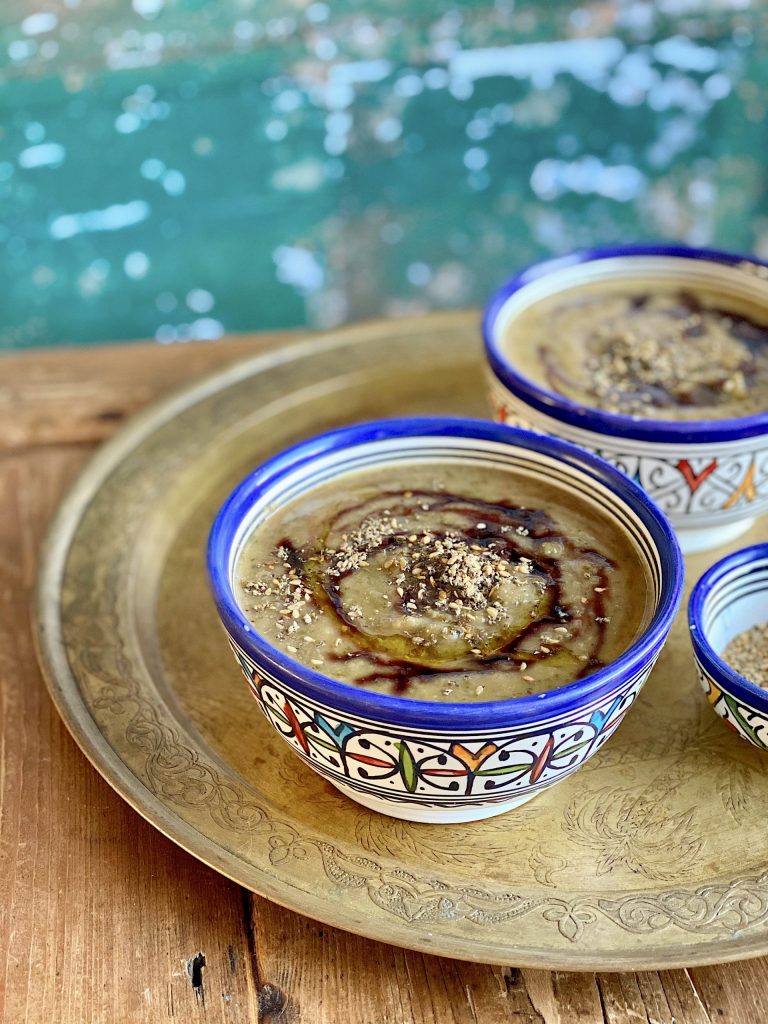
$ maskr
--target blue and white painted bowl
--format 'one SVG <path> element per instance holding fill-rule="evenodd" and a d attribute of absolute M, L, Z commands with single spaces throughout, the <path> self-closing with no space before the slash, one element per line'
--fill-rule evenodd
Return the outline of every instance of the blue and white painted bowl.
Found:
<path fill-rule="evenodd" d="M 722 659 L 721 654 L 730 641 L 741 632 L 768 621 L 768 543 L 762 543 L 735 552 L 718 561 L 699 580 L 692 591 L 688 607 L 689 628 L 700 680 L 712 707 L 734 731 L 760 749 L 768 750 L 768 692 L 739 674 Z"/>
<path fill-rule="evenodd" d="M 710 285 L 764 305 L 768 313 L 768 281 L 759 275 L 765 265 L 735 254 L 680 246 L 652 245 L 585 250 L 531 266 L 507 282 L 492 299 L 485 310 L 483 329 L 489 372 L 490 398 L 495 419 L 567 439 L 599 455 L 640 483 L 669 517 L 685 552 L 704 550 L 728 542 L 749 528 L 759 514 L 768 510 L 768 410 L 742 418 L 694 421 L 670 421 L 643 419 L 586 407 L 542 386 L 520 373 L 501 345 L 503 334 L 518 315 L 533 303 L 564 290 L 601 281 L 663 275 L 664 281 L 684 287 Z M 758 272 L 751 274 L 744 271 L 744 263 Z"/>
<path fill-rule="evenodd" d="M 310 439 L 271 459 L 246 478 L 225 502 L 212 527 L 208 551 L 208 569 L 218 610 L 236 657 L 264 714 L 294 752 L 340 791 L 365 806 L 396 817 L 425 822 L 464 822 L 506 812 L 577 770 L 613 733 L 647 678 L 667 636 L 680 601 L 683 571 L 680 549 L 666 519 L 635 483 L 602 461 L 562 441 L 484 421 L 457 419 L 403 419 L 353 426 Z M 376 693 L 336 681 L 299 663 L 260 637 L 239 607 L 233 589 L 234 569 L 247 537 L 267 516 L 314 486 L 347 473 L 377 464 L 447 458 L 475 464 L 507 465 L 568 486 L 600 516 L 618 521 L 634 538 L 652 578 L 654 614 L 648 628 L 619 659 L 589 677 L 543 694 L 493 702 L 458 704 L 412 700 Z"/>

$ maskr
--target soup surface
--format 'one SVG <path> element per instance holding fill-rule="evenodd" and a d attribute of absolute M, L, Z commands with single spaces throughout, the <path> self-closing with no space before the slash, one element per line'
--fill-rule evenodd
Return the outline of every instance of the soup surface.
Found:
<path fill-rule="evenodd" d="M 581 404 L 636 417 L 681 420 L 736 418 L 768 410 L 768 281 L 765 305 L 758 306 L 719 292 L 673 287 L 661 281 L 621 280 L 565 290 L 522 311 L 504 328 L 503 345 L 508 357 L 522 373 L 544 386 Z"/>
<path fill-rule="evenodd" d="M 352 473 L 309 491 L 259 524 L 246 542 L 236 568 L 236 592 L 246 616 L 265 639 L 306 666 L 347 684 L 422 700 L 461 702 L 496 700 L 540 692 L 583 678 L 621 655 L 650 619 L 650 587 L 643 561 L 625 531 L 588 499 L 522 472 L 496 466 L 432 462 L 391 465 Z"/>

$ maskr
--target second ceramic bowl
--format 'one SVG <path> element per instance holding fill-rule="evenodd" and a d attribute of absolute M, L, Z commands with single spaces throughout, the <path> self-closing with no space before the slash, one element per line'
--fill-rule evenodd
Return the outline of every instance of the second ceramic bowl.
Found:
<path fill-rule="evenodd" d="M 765 306 L 768 317 L 768 284 L 765 278 L 742 269 L 746 258 L 732 253 L 658 245 L 587 250 L 532 266 L 511 279 L 493 298 L 486 309 L 483 328 L 489 371 L 490 398 L 495 419 L 564 438 L 598 454 L 638 482 L 668 515 L 686 553 L 706 549 L 728 542 L 749 528 L 759 514 L 768 510 L 768 410 L 742 418 L 701 421 L 679 421 L 637 418 L 582 406 L 522 375 L 501 338 L 514 327 L 515 318 L 528 307 L 561 291 L 604 281 L 654 279 L 684 287 L 707 286 Z"/>

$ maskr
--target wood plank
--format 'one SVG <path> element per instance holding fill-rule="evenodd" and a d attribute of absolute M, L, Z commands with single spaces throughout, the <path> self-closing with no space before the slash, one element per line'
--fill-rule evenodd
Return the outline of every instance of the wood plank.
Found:
<path fill-rule="evenodd" d="M 253 897 L 253 923 L 263 1024 L 434 1024 L 494 1024 L 511 1021 L 517 1024 L 540 1024 L 542 1019 L 532 1006 L 517 976 L 507 984 L 504 973 L 498 968 L 425 955 L 389 946 L 329 927 L 284 910 L 259 897 Z"/>
<path fill-rule="evenodd" d="M 605 1019 L 601 1003 L 600 995 L 595 976 L 591 974 L 567 972 L 554 972 L 542 970 L 523 970 L 522 974 L 531 1002 L 541 1017 L 543 1024 L 568 1024 L 572 1021 L 584 1022 L 584 1024 L 604 1024 Z"/>
<path fill-rule="evenodd" d="M 15 1024 L 64 1024 L 86 1022 L 154 1024 L 164 1020 L 255 1021 L 255 995 L 241 890 L 178 849 L 129 808 L 87 763 L 62 725 L 45 690 L 36 665 L 29 625 L 30 596 L 41 532 L 59 496 L 87 453 L 83 449 L 45 449 L 0 459 L 0 841 L 0 1020 Z"/>
<path fill-rule="evenodd" d="M 615 974 L 570 973 L 484 966 L 402 950 L 327 927 L 285 910 L 258 897 L 252 897 L 252 918 L 263 1024 L 412 1024 L 471 1024 L 502 1021 L 518 1024 L 728 1024 L 742 1024 L 747 1020 L 761 1020 L 760 1000 L 768 979 L 768 958 L 690 971 L 685 970 Z"/>
<path fill-rule="evenodd" d="M 287 332 L 271 332 L 233 337 L 215 342 L 194 342 L 181 346 L 165 346 L 154 343 L 137 343 L 88 349 L 65 349 L 0 356 L 0 450 L 55 443 L 93 443 L 107 438 L 123 420 L 158 396 L 210 371 L 283 343 L 297 335 Z"/>
<path fill-rule="evenodd" d="M 708 1016 L 704 1019 L 723 1024 L 741 1024 L 748 1021 L 763 1021 L 766 1017 L 765 1003 L 768 986 L 768 957 L 741 962 L 737 965 L 721 965 L 704 968 L 689 969 L 686 974 Z"/>

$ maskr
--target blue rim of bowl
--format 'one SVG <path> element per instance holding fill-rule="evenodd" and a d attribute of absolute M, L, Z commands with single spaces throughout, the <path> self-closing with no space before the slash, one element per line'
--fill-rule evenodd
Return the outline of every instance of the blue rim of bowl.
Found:
<path fill-rule="evenodd" d="M 728 691 L 742 692 L 743 697 L 762 711 L 768 712 L 768 692 L 736 671 L 714 651 L 703 627 L 703 614 L 706 601 L 713 588 L 734 569 L 744 566 L 758 559 L 768 558 L 768 543 L 763 542 L 741 549 L 721 558 L 703 574 L 692 589 L 688 604 L 688 625 L 695 654 L 705 672 Z"/>
<path fill-rule="evenodd" d="M 591 407 L 585 408 L 565 396 L 541 386 L 519 372 L 503 353 L 500 339 L 494 330 L 497 319 L 510 298 L 526 286 L 551 273 L 589 262 L 618 257 L 662 256 L 701 260 L 733 266 L 746 261 L 761 266 L 768 264 L 751 256 L 712 249 L 654 244 L 583 249 L 529 266 L 508 280 L 493 296 L 484 311 L 482 329 L 487 357 L 494 374 L 514 395 L 539 412 L 573 426 L 600 434 L 659 443 L 667 442 L 700 443 L 740 440 L 768 433 L 768 411 L 742 417 L 718 420 L 682 421 L 640 419 Z"/>
<path fill-rule="evenodd" d="M 346 714 L 417 728 L 483 729 L 507 727 L 581 705 L 585 700 L 609 692 L 640 671 L 660 650 L 676 614 L 682 593 L 683 559 L 676 537 L 664 515 L 636 483 L 600 459 L 567 442 L 499 424 L 466 418 L 406 418 L 371 422 L 327 432 L 293 446 L 262 464 L 240 483 L 223 504 L 211 528 L 207 553 L 208 573 L 220 617 L 231 638 L 258 664 L 263 663 L 274 676 L 299 692 Z M 497 701 L 462 704 L 415 700 L 361 690 L 310 669 L 264 640 L 248 621 L 235 598 L 228 570 L 232 541 L 247 511 L 285 475 L 323 455 L 379 440 L 424 437 L 469 438 L 505 443 L 557 458 L 605 485 L 638 516 L 648 530 L 657 549 L 661 567 L 661 586 L 657 609 L 644 633 L 617 660 L 586 678 L 545 693 Z"/>

